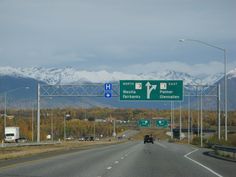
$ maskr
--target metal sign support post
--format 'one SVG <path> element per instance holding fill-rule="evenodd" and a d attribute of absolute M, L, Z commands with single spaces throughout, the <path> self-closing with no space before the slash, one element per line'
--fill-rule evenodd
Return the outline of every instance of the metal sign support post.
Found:
<path fill-rule="evenodd" d="M 203 95 L 202 90 L 202 86 L 201 88 L 200 103 L 200 107 L 201 111 L 200 112 L 200 120 L 201 118 L 200 123 L 200 135 L 201 143 L 201 147 L 203 147 L 203 118 L 202 103 L 202 93 Z"/>
<path fill-rule="evenodd" d="M 199 129 L 200 125 L 200 112 L 199 114 L 200 106 L 200 102 L 199 97 L 197 97 L 197 134 L 199 138 L 200 134 L 200 127 Z M 197 86 L 197 95 L 198 95 L 198 91 L 199 91 Z"/>

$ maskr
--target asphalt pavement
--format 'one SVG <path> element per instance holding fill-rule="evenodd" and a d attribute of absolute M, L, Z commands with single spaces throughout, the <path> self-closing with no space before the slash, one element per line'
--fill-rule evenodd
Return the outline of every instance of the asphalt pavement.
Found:
<path fill-rule="evenodd" d="M 197 149 L 191 146 L 174 144 L 162 141 L 157 141 L 153 144 L 143 144 L 143 142 L 135 142 L 131 141 L 131 142 L 113 145 L 75 152 L 59 155 L 52 157 L 37 159 L 29 161 L 10 164 L 6 166 L 0 167 L 0 177 L 160 177 L 213 177 L 217 176 L 232 177 L 236 175 L 236 163 L 222 160 L 211 157 L 207 155 L 208 149 Z"/>

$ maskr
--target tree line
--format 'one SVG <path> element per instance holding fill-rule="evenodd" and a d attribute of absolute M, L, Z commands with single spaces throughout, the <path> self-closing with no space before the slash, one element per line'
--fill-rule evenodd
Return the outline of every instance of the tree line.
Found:
<path fill-rule="evenodd" d="M 152 118 L 158 118 L 162 117 L 170 120 L 171 110 L 145 109 L 129 109 L 95 108 L 89 108 L 85 109 L 79 108 L 75 108 L 67 107 L 69 108 L 43 109 L 41 111 L 41 134 L 42 140 L 45 140 L 47 135 L 53 134 L 54 140 L 63 139 L 64 135 L 64 127 L 65 125 L 66 131 L 66 137 L 72 136 L 70 137 L 78 138 L 82 136 L 94 135 L 98 137 L 107 137 L 112 136 L 113 129 L 113 125 L 112 120 L 118 120 L 126 122 L 125 124 L 117 124 L 116 132 L 120 132 L 125 129 L 128 121 L 133 123 L 140 119 L 145 118 L 151 119 Z M 11 109 L 6 111 L 8 116 L 7 121 L 7 126 L 20 126 L 20 135 L 30 140 L 36 140 L 36 110 L 24 109 Z M 217 112 L 213 111 L 207 111 L 203 110 L 203 116 L 204 128 L 216 128 L 217 122 Z M 197 127 L 200 114 L 198 110 L 191 110 L 191 121 L 193 127 Z M 232 126 L 236 126 L 236 111 L 231 111 L 233 112 L 229 112 L 229 119 L 228 123 Z M 184 109 L 181 111 L 182 117 L 183 127 L 187 127 L 187 122 L 189 114 L 188 110 Z M 175 125 L 178 126 L 180 113 L 180 110 L 176 109 L 172 111 L 173 113 Z M 3 128 L 4 124 L 3 119 L 3 110 L 1 110 L 0 129 L 0 139 L 4 138 L 3 137 Z M 68 114 L 70 115 L 69 120 L 67 117 L 64 125 L 64 118 Z M 222 125 L 224 125 L 224 118 L 222 117 L 222 121 Z"/>

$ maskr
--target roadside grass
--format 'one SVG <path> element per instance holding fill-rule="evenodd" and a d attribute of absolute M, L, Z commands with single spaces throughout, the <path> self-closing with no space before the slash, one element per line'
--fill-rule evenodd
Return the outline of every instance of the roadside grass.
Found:
<path fill-rule="evenodd" d="M 59 144 L 44 145 L 36 146 L 30 146 L 12 147 L 8 147 L 0 148 L 0 160 L 15 159 L 13 158 L 27 157 L 38 154 L 43 153 L 61 151 L 69 151 L 75 149 L 79 149 L 77 150 L 83 149 L 87 149 L 91 148 L 95 146 L 102 145 L 106 145 L 118 143 L 122 143 L 114 140 L 108 141 L 110 140 L 105 140 L 103 141 L 91 141 L 93 142 L 87 141 L 80 142 L 78 141 L 73 141 L 63 142 Z"/>
<path fill-rule="evenodd" d="M 212 136 L 207 139 L 204 138 L 203 141 L 204 146 L 208 147 L 215 144 L 220 145 L 229 146 L 236 147 L 236 133 L 232 134 L 228 134 L 228 141 L 225 141 L 225 139 L 223 139 L 223 136 L 221 140 L 218 140 L 218 136 L 216 135 Z M 200 145 L 200 137 L 194 137 L 192 141 L 193 146 L 194 145 L 198 145 L 196 146 Z"/>

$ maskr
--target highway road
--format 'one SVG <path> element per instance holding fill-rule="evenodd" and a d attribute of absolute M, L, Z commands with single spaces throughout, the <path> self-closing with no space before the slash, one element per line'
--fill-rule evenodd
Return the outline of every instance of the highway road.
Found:
<path fill-rule="evenodd" d="M 157 141 L 153 144 L 143 144 L 143 142 L 137 142 L 131 141 L 131 142 L 95 148 L 86 150 L 63 154 L 51 157 L 45 157 L 41 159 L 35 158 L 31 158 L 31 160 L 22 162 L 22 161 L 17 162 L 17 160 L 11 164 L 0 166 L 0 176 L 3 177 L 201 177 L 211 177 L 222 176 L 226 177 L 235 176 L 236 172 L 236 163 L 222 160 L 211 157 L 205 154 L 208 149 L 196 149 L 187 145 L 181 145 L 170 143 L 163 141 Z"/>

